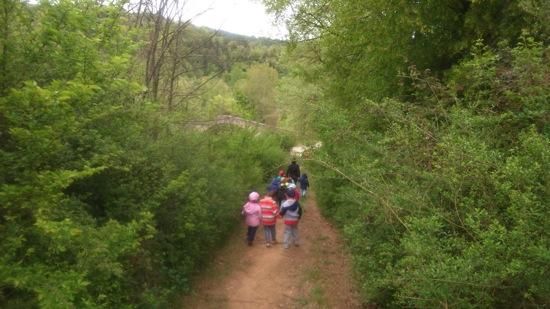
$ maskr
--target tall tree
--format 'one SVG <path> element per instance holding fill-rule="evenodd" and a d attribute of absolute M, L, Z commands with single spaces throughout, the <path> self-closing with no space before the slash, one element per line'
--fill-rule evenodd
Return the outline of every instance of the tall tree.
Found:
<path fill-rule="evenodd" d="M 348 102 L 365 97 L 378 98 L 399 93 L 394 90 L 401 84 L 399 75 L 408 71 L 409 66 L 414 66 L 421 70 L 429 69 L 435 72 L 440 72 L 449 68 L 468 54 L 469 47 L 478 39 L 482 39 L 486 44 L 496 47 L 498 42 L 506 40 L 512 43 L 517 42 L 523 29 L 531 29 L 532 34 L 540 38 L 544 34 L 533 26 L 541 23 L 540 16 L 533 15 L 533 10 L 528 10 L 528 0 L 502 1 L 475 1 L 461 0 L 437 1 L 374 1 L 308 0 L 303 1 L 283 0 L 264 1 L 272 11 L 286 17 L 291 11 L 289 23 L 291 30 L 300 34 L 293 36 L 300 41 L 318 37 L 321 43 L 321 56 L 329 77 L 334 81 L 330 85 L 334 95 L 343 96 L 340 101 Z M 365 74 L 369 76 L 368 81 L 364 79 Z"/>
<path fill-rule="evenodd" d="M 141 25 L 143 17 L 139 14 L 144 9 L 145 21 L 145 25 L 152 28 L 148 40 L 149 43 L 146 48 L 145 53 L 146 64 L 145 69 L 145 84 L 148 88 L 149 96 L 153 99 L 158 99 L 159 95 L 159 89 L 162 77 L 163 67 L 165 66 L 171 50 L 176 49 L 180 46 L 178 37 L 182 35 L 184 29 L 190 24 L 190 20 L 183 21 L 181 14 L 184 4 L 179 1 L 162 0 L 157 2 L 143 1 L 139 2 L 137 19 Z M 178 64 L 174 59 L 172 62 L 172 69 L 169 69 L 173 78 Z M 173 90 L 173 81 L 167 82 L 171 84 Z M 169 96 L 171 106 L 172 96 Z"/>
<path fill-rule="evenodd" d="M 277 109 L 275 97 L 278 80 L 278 72 L 267 64 L 254 64 L 248 68 L 247 72 L 246 79 L 242 80 L 240 85 L 238 86 L 246 96 L 254 107 L 257 119 L 271 125 L 276 125 L 278 120 Z"/>

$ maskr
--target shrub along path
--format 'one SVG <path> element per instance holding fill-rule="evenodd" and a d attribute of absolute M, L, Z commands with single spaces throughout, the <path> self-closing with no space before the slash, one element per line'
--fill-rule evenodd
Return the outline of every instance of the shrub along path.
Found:
<path fill-rule="evenodd" d="M 314 194 L 302 201 L 304 212 L 300 226 L 301 246 L 284 249 L 282 243 L 284 227 L 282 220 L 277 221 L 277 239 L 279 243 L 269 249 L 264 246 L 263 228 L 259 228 L 254 245 L 250 248 L 245 244 L 244 237 L 246 230 L 244 223 L 241 229 L 221 251 L 207 271 L 194 283 L 195 289 L 191 294 L 183 297 L 180 304 L 182 308 L 357 308 L 361 307 L 356 287 L 351 275 L 349 258 L 343 247 L 343 243 L 335 228 L 321 216 L 317 207 Z"/>

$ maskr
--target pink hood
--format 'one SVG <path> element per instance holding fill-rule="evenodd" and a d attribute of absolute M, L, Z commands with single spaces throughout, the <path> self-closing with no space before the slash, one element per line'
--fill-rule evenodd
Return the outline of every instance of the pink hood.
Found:
<path fill-rule="evenodd" d="M 246 224 L 249 226 L 257 226 L 260 224 L 261 214 L 261 208 L 258 202 L 247 202 L 243 207 L 243 214 L 246 215 Z"/>

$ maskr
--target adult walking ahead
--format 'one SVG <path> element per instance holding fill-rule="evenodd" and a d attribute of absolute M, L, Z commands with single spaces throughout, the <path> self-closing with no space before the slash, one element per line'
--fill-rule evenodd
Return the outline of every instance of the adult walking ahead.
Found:
<path fill-rule="evenodd" d="M 292 160 L 291 164 L 288 166 L 287 171 L 287 176 L 292 178 L 295 184 L 297 183 L 299 178 L 300 178 L 300 168 L 298 164 L 297 165 L 296 160 Z"/>

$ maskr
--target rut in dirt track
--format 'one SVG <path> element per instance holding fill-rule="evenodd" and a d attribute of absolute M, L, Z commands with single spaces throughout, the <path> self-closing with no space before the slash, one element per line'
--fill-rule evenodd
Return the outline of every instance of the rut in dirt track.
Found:
<path fill-rule="evenodd" d="M 343 244 L 337 232 L 320 214 L 316 204 L 315 197 L 312 195 L 301 201 L 304 209 L 304 214 L 299 226 L 300 238 L 300 247 L 283 248 L 281 243 L 284 229 L 282 219 L 277 221 L 277 239 L 279 243 L 269 249 L 264 245 L 263 228 L 259 227 L 254 246 L 248 247 L 243 240 L 246 230 L 244 224 L 239 234 L 234 236 L 228 244 L 221 251 L 205 274 L 195 284 L 194 292 L 183 298 L 180 304 L 182 308 L 361 308 L 356 286 L 351 276 L 349 257 L 343 248 Z"/>

